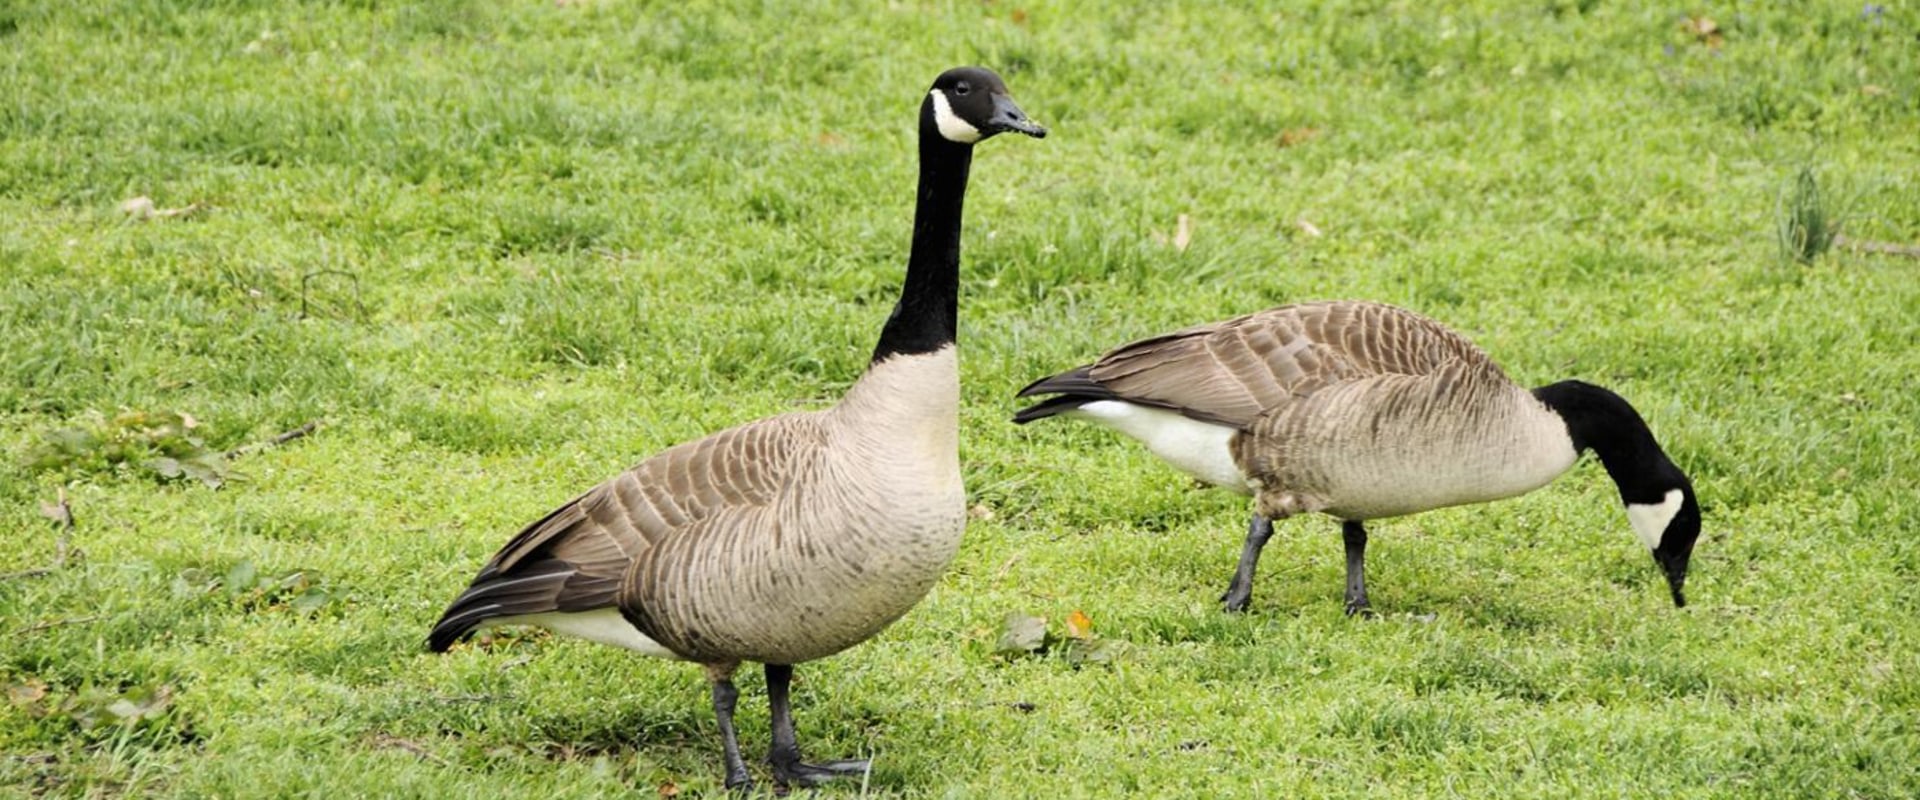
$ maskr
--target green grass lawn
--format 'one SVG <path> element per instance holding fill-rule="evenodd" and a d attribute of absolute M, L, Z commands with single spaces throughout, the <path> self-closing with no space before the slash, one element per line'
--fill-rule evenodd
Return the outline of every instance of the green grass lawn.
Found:
<path fill-rule="evenodd" d="M 1149 3 L 1125 12 L 1054 2 L 742 3 L 517 2 L 0 2 L 0 574 L 0 795 L 557 797 L 718 792 L 721 761 L 699 669 L 531 633 L 429 656 L 425 631 L 497 545 L 556 504 L 662 447 L 771 412 L 827 404 L 858 375 L 899 286 L 911 218 L 914 112 L 932 76 L 955 63 L 994 66 L 1053 137 L 983 144 L 975 162 L 963 268 L 963 459 L 974 517 L 951 573 L 913 613 L 869 644 L 798 670 L 797 721 L 812 756 L 876 758 L 869 794 L 910 796 L 1909 796 L 1920 789 L 1920 261 L 1840 246 L 1803 265 L 1784 258 L 1775 229 L 1796 175 L 1811 167 L 1850 240 L 1920 241 L 1920 14 L 1858 3 L 1651 5 L 1576 0 L 1306 3 L 1255 13 L 1227 3 Z M 1676 610 L 1596 463 L 1529 497 L 1375 524 L 1369 567 L 1376 621 L 1343 617 L 1338 524 L 1317 516 L 1279 524 L 1247 616 L 1217 610 L 1244 532 L 1245 500 L 1198 489 L 1131 443 L 1087 425 L 1007 425 L 1016 388 L 1125 340 L 1286 302 L 1330 297 L 1396 302 L 1457 326 L 1529 386 L 1577 376 L 1631 398 L 1696 484 L 1707 515 L 1684 610 Z M 1062 619 L 1078 609 L 1112 645 L 1110 663 L 994 654 L 1009 613 Z M 315 435 L 233 457 L 219 489 L 149 462 L 246 447 L 315 419 Z M 752 759 L 767 747 L 758 674 L 743 680 L 742 742 Z M 39 510 L 64 488 L 77 523 L 63 564 L 56 528 Z M 139 222 L 120 207 L 143 195 L 162 213 Z"/>

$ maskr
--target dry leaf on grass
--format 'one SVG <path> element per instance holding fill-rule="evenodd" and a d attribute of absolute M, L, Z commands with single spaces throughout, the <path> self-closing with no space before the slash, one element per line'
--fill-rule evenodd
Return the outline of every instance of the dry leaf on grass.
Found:
<path fill-rule="evenodd" d="M 158 208 L 152 198 L 142 195 L 124 201 L 119 208 L 122 213 L 130 219 L 137 221 L 144 221 L 154 219 L 164 219 L 188 216 L 202 209 L 203 205 L 197 202 L 178 208 Z"/>
<path fill-rule="evenodd" d="M 1711 48 L 1718 49 L 1724 40 L 1720 27 L 1713 19 L 1705 16 L 1690 16 L 1681 25 L 1683 31 L 1694 37 L 1697 41 Z"/>
<path fill-rule="evenodd" d="M 1046 622 L 1044 618 L 1013 613 L 1008 615 L 1003 626 L 1003 631 L 995 647 L 996 654 L 1021 655 L 1039 651 L 1046 646 Z"/>
<path fill-rule="evenodd" d="M 444 765 L 448 763 L 422 744 L 384 732 L 378 732 L 373 735 L 371 743 L 376 749 L 390 749 L 403 751 L 423 760 Z"/>
<path fill-rule="evenodd" d="M 11 684 L 7 687 L 7 696 L 10 703 L 15 706 L 30 706 L 42 700 L 47 694 L 47 685 L 38 679 L 30 677 L 19 683 Z"/>
<path fill-rule="evenodd" d="M 1321 133 L 1320 129 L 1311 127 L 1303 127 L 1299 128 L 1292 128 L 1283 130 L 1276 139 L 1276 144 L 1282 148 L 1290 148 L 1304 143 L 1318 137 Z"/>
<path fill-rule="evenodd" d="M 1092 636 L 1092 620 L 1081 611 L 1075 610 L 1068 615 L 1065 621 L 1067 637 L 1077 639 L 1086 639 Z"/>
<path fill-rule="evenodd" d="M 56 502 L 40 501 L 40 513 L 63 528 L 71 528 L 74 524 L 74 520 L 69 502 L 63 487 L 58 491 L 58 498 Z"/>

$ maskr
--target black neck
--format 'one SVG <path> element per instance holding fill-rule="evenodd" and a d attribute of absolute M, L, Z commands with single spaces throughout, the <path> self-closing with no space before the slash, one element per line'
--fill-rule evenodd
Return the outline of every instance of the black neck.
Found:
<path fill-rule="evenodd" d="M 1609 390 L 1579 381 L 1564 381 L 1532 390 L 1533 394 L 1565 421 L 1576 450 L 1591 450 L 1618 486 L 1624 502 L 1637 504 L 1658 503 L 1673 489 L 1689 487 L 1687 478 L 1662 450 L 1643 419 L 1627 401 Z"/>
<path fill-rule="evenodd" d="M 923 104 L 919 138 L 920 170 L 912 240 L 907 272 L 899 301 L 885 324 L 872 358 L 877 362 L 890 356 L 934 352 L 956 341 L 959 268 L 963 205 L 969 174 L 973 146 L 949 141 L 938 133 L 929 104 Z"/>

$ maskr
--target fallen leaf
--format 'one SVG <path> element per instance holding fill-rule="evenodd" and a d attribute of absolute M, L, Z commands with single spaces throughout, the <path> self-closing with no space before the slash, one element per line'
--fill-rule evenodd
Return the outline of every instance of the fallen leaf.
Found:
<path fill-rule="evenodd" d="M 844 138 L 830 131 L 820 133 L 817 138 L 818 144 L 824 147 L 837 147 L 844 144 Z"/>
<path fill-rule="evenodd" d="M 1321 133 L 1320 129 L 1311 127 L 1284 129 L 1276 139 L 1276 144 L 1283 149 L 1299 145 L 1318 137 Z"/>
<path fill-rule="evenodd" d="M 1109 663 L 1118 655 L 1119 649 L 1113 640 L 1086 638 L 1088 639 L 1072 639 L 1064 654 L 1065 661 L 1072 664 L 1096 663 L 1101 664 Z"/>
<path fill-rule="evenodd" d="M 385 749 L 393 749 L 406 752 L 420 759 L 446 765 L 446 761 L 433 753 L 430 749 L 423 745 L 385 732 L 378 732 L 372 738 L 372 743 L 376 748 Z"/>
<path fill-rule="evenodd" d="M 234 593 L 240 593 L 252 590 L 257 585 L 257 569 L 251 560 L 242 560 L 230 568 L 224 579 L 224 584 L 228 591 Z"/>
<path fill-rule="evenodd" d="M 148 197 L 143 195 L 126 200 L 120 206 L 120 212 L 136 220 L 145 220 L 153 215 L 156 207 L 154 202 Z"/>
<path fill-rule="evenodd" d="M 1172 242 L 1173 246 L 1180 252 L 1187 250 L 1191 240 L 1191 230 L 1190 219 L 1187 214 L 1181 214 L 1177 216 L 1176 230 Z"/>
<path fill-rule="evenodd" d="M 1066 635 L 1074 639 L 1089 639 L 1092 635 L 1092 620 L 1081 611 L 1075 610 L 1068 615 L 1065 621 Z"/>
<path fill-rule="evenodd" d="M 672 798 L 677 797 L 680 793 L 679 787 L 671 781 L 659 784 L 657 791 L 659 796 L 663 798 Z"/>
<path fill-rule="evenodd" d="M 62 489 L 59 499 L 55 502 L 40 501 L 40 514 L 63 527 L 72 527 L 74 523 L 70 506 Z"/>
<path fill-rule="evenodd" d="M 47 687 L 45 683 L 35 678 L 27 678 L 23 682 L 9 685 L 7 689 L 8 700 L 14 706 L 25 706 L 33 704 L 44 698 L 47 693 Z"/>
<path fill-rule="evenodd" d="M 1029 15 L 1027 11 L 1023 9 L 1017 8 L 1012 10 L 1010 17 L 1014 24 L 1023 26 L 1027 24 L 1029 20 Z"/>
<path fill-rule="evenodd" d="M 271 45 L 275 35 L 270 29 L 266 29 L 261 32 L 257 38 L 243 47 L 243 52 L 248 54 L 259 53 Z"/>
<path fill-rule="evenodd" d="M 293 609 L 299 612 L 306 613 L 314 611 L 326 605 L 331 600 L 331 594 L 325 589 L 318 587 L 308 587 L 293 599 L 290 604 Z"/>
<path fill-rule="evenodd" d="M 1317 238 L 1322 237 L 1323 233 L 1320 228 L 1304 218 L 1299 218 L 1296 223 L 1299 228 L 1310 237 Z"/>
<path fill-rule="evenodd" d="M 120 206 L 120 211 L 129 218 L 138 221 L 179 217 L 190 215 L 202 209 L 203 205 L 197 202 L 179 208 L 159 208 L 151 198 L 143 195 L 126 200 Z"/>
<path fill-rule="evenodd" d="M 983 504 L 975 504 L 969 508 L 968 515 L 970 518 L 978 520 L 991 520 L 995 518 L 995 514 L 993 510 Z"/>
<path fill-rule="evenodd" d="M 1861 87 L 1861 91 L 1868 96 L 1883 96 L 1889 92 L 1885 88 L 1874 84 L 1866 84 Z"/>
<path fill-rule="evenodd" d="M 1003 631 L 994 649 L 997 654 L 1019 655 L 1039 651 L 1044 647 L 1046 638 L 1046 623 L 1045 618 L 1013 613 L 1008 615 L 1003 626 Z"/>
<path fill-rule="evenodd" d="M 1699 42 L 1716 49 L 1722 44 L 1724 38 L 1718 25 L 1713 19 L 1705 16 L 1690 16 L 1681 24 L 1682 30 L 1691 35 Z"/>
<path fill-rule="evenodd" d="M 172 686 L 162 685 L 157 687 L 135 687 L 107 705 L 105 711 L 121 723 L 132 723 L 160 716 L 171 705 L 172 695 Z"/>

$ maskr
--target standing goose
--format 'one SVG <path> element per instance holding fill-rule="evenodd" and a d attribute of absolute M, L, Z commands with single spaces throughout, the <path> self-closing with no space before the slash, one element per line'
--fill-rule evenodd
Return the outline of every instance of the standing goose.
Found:
<path fill-rule="evenodd" d="M 1317 511 L 1342 519 L 1347 558 L 1346 608 L 1349 615 L 1367 609 L 1364 521 L 1516 496 L 1541 487 L 1572 467 L 1581 451 L 1592 450 L 1617 485 L 1630 523 L 1665 574 L 1675 606 L 1685 606 L 1683 587 L 1701 516 L 1690 480 L 1659 447 L 1641 416 L 1617 393 L 1581 381 L 1564 381 L 1529 391 L 1513 383 L 1481 349 L 1436 321 L 1395 306 L 1364 302 L 1322 302 L 1281 307 L 1122 345 L 1086 366 L 1035 381 L 1018 396 L 1055 395 L 1015 414 L 1019 424 L 1058 415 L 1089 420 L 1137 439 L 1158 457 L 1198 480 L 1254 497 L 1255 509 L 1238 567 L 1222 600 L 1230 612 L 1247 608 L 1259 554 L 1272 532 L 1272 520 Z"/>
<path fill-rule="evenodd" d="M 668 449 L 557 508 L 510 539 L 447 609 L 430 634 L 429 647 L 442 652 L 480 626 L 528 624 L 649 655 L 703 664 L 724 748 L 727 786 L 750 785 L 732 723 L 737 693 L 731 677 L 743 660 L 764 663 L 771 714 L 770 763 L 777 782 L 806 785 L 867 770 L 867 761 L 802 764 L 788 703 L 792 665 L 834 654 L 875 635 L 918 603 L 957 551 L 965 517 L 958 453 L 958 374 L 955 348 L 962 209 L 974 144 L 1006 130 L 1043 138 L 1047 131 L 1024 116 L 996 73 L 972 66 L 940 74 L 920 106 L 920 174 L 910 255 L 902 295 L 882 331 L 869 366 L 834 408 L 764 418 Z"/>

